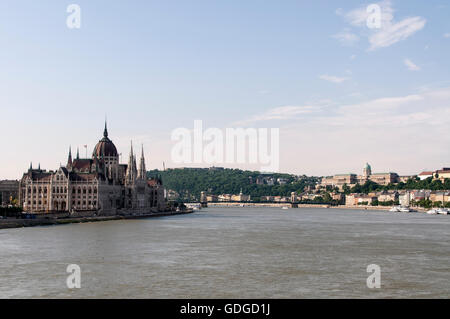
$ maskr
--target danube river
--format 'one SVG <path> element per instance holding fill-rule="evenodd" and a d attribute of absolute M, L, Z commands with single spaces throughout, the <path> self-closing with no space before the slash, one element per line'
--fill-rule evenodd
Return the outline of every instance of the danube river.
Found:
<path fill-rule="evenodd" d="M 260 298 L 450 298 L 450 216 L 336 209 L 222 208 L 208 208 L 192 214 L 143 220 L 128 220 L 0 230 L 0 297 L 6 298 Z M 81 269 L 81 289 L 68 289 L 66 283 L 68 264 L 78 264 Z M 369 289 L 366 284 L 367 268 L 372 263 L 381 267 L 381 288 Z"/>

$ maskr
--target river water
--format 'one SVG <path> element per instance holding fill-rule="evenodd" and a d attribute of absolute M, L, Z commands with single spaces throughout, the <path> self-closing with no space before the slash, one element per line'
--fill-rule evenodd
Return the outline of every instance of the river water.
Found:
<path fill-rule="evenodd" d="M 271 298 L 450 298 L 450 216 L 444 216 L 336 209 L 310 209 L 246 208 L 210 208 L 188 215 L 137 220 L 128 220 L 0 230 L 0 297 L 5 298 Z M 68 289 L 66 283 L 68 264 L 78 264 L 81 269 L 81 289 Z M 381 288 L 369 289 L 366 284 L 367 268 L 371 264 L 379 265 L 381 270 Z"/>

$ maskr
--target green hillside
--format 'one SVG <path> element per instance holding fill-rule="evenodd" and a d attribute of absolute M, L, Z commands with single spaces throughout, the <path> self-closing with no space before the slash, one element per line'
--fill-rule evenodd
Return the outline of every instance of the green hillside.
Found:
<path fill-rule="evenodd" d="M 307 185 L 314 185 L 317 180 L 315 177 L 297 176 L 288 174 L 262 174 L 258 172 L 235 169 L 213 168 L 182 168 L 178 169 L 168 169 L 164 171 L 154 170 L 148 172 L 149 177 L 161 176 L 165 189 L 176 191 L 182 200 L 199 200 L 201 190 L 211 194 L 217 195 L 224 194 L 238 194 L 242 188 L 243 193 L 251 195 L 252 199 L 258 199 L 262 196 L 290 196 L 291 192 L 302 192 Z M 285 179 L 280 181 L 285 185 L 280 185 L 277 179 Z M 275 185 L 269 185 L 272 179 Z M 263 183 L 262 185 L 256 183 Z"/>

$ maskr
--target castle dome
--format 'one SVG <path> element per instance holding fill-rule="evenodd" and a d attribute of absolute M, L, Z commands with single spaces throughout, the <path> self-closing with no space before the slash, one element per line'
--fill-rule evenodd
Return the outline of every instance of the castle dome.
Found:
<path fill-rule="evenodd" d="M 103 137 L 97 144 L 94 149 L 93 153 L 93 157 L 97 157 L 100 158 L 104 156 L 113 157 L 118 157 L 118 153 L 116 148 L 114 144 L 108 137 L 108 133 L 106 123 L 105 121 L 105 127 Z"/>

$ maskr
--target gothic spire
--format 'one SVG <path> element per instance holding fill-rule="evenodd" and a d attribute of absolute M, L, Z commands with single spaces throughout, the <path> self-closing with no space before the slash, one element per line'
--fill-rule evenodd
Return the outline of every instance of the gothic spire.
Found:
<path fill-rule="evenodd" d="M 132 141 L 131 140 L 131 145 L 129 158 L 126 175 L 127 182 L 130 184 L 135 182 L 136 176 L 136 167 Z"/>
<path fill-rule="evenodd" d="M 69 146 L 69 150 L 68 161 L 67 165 L 69 166 L 72 165 L 72 157 L 71 150 L 71 146 Z"/>
<path fill-rule="evenodd" d="M 77 154 L 76 158 L 78 161 L 79 157 L 79 149 L 77 146 Z"/>
<path fill-rule="evenodd" d="M 141 155 L 141 157 L 140 162 L 138 176 L 141 179 L 146 179 L 146 171 L 145 162 L 143 146 L 142 144 Z"/>

